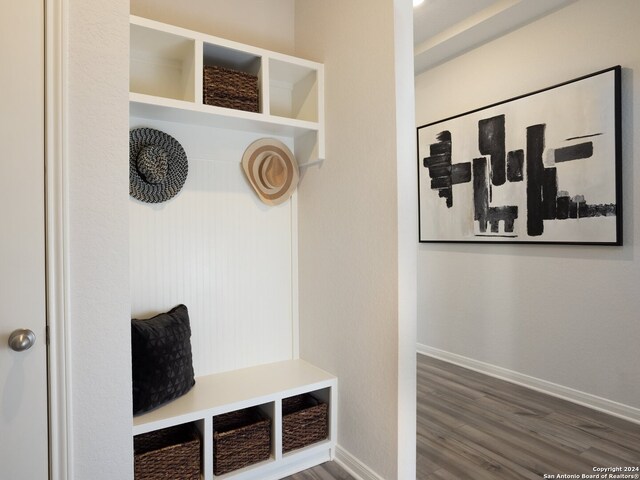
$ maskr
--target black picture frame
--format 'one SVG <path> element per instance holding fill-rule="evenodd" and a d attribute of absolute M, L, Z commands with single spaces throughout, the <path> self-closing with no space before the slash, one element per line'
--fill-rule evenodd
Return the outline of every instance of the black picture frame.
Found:
<path fill-rule="evenodd" d="M 621 69 L 619 65 L 555 85 L 417 127 L 419 242 L 596 245 L 622 245 L 621 124 Z"/>

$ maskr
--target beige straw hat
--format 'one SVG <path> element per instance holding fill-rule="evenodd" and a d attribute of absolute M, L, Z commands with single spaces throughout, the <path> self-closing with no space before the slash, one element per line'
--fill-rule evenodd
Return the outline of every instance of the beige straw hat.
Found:
<path fill-rule="evenodd" d="M 252 143 L 245 151 L 242 160 L 243 169 L 249 181 L 261 200 L 268 205 L 278 205 L 289 199 L 293 193 L 297 185 L 299 177 L 298 165 L 294 156 L 285 144 L 275 139 L 263 138 Z"/>

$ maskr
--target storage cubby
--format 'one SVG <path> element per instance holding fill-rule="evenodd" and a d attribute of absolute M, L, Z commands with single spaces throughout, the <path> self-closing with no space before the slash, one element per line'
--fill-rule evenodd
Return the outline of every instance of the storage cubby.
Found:
<path fill-rule="evenodd" d="M 221 414 L 213 417 L 213 462 L 214 476 L 219 477 L 243 469 L 252 467 L 260 463 L 275 459 L 275 452 L 273 445 L 274 415 L 275 411 L 272 404 L 254 406 Z"/>
<path fill-rule="evenodd" d="M 177 425 L 141 434 L 134 437 L 134 480 L 160 480 L 169 477 L 186 480 L 201 480 L 202 462 L 201 450 L 202 436 L 201 431 L 203 422 L 193 422 L 185 424 Z M 200 429 L 196 424 L 200 423 Z"/>
<path fill-rule="evenodd" d="M 203 45 L 203 64 L 218 66 L 251 74 L 252 75 L 259 76 L 261 68 L 261 57 L 252 53 L 206 42 Z"/>
<path fill-rule="evenodd" d="M 320 391 L 305 393 L 282 399 L 283 454 L 288 454 L 326 440 L 329 438 L 329 415 L 330 389 L 324 389 Z"/>
<path fill-rule="evenodd" d="M 130 28 L 130 92 L 160 97 L 193 102 L 195 98 L 195 40 L 138 25 L 132 24 Z"/>
<path fill-rule="evenodd" d="M 262 112 L 260 90 L 259 86 L 261 82 L 261 57 L 251 53 L 210 43 L 203 43 L 203 68 L 204 72 L 203 89 L 203 103 L 211 105 L 249 111 Z M 216 78 L 215 82 L 206 82 L 207 76 Z M 246 102 L 251 97 L 258 97 L 256 102 Z M 249 106 L 250 103 L 255 103 L 255 109 Z M 218 96 L 216 102 L 210 100 Z"/>
<path fill-rule="evenodd" d="M 271 115 L 313 122 L 318 122 L 318 69 L 315 67 L 287 62 L 271 58 L 269 62 L 270 108 Z"/>

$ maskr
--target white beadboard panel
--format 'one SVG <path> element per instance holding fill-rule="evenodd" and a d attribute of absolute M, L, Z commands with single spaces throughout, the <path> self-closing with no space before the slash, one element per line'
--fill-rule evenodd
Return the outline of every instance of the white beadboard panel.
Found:
<path fill-rule="evenodd" d="M 132 301 L 132 318 L 146 318 L 183 302 L 189 308 L 195 373 L 199 376 L 293 358 L 292 268 L 292 200 L 276 207 L 268 207 L 260 202 L 245 178 L 240 163 L 245 148 L 260 136 L 243 132 L 132 118 L 131 128 L 144 126 L 159 129 L 175 137 L 182 145 L 189 159 L 189 174 L 183 190 L 170 201 L 155 205 L 130 199 L 130 253 Z M 291 147 L 291 140 L 278 138 Z"/>

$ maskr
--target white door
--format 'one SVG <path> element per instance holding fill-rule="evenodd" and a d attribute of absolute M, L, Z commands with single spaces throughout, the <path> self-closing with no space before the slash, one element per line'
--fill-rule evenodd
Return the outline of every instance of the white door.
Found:
<path fill-rule="evenodd" d="M 0 478 L 8 480 L 46 480 L 48 476 L 47 362 L 45 293 L 44 136 L 44 0 L 3 0 L 0 9 Z M 20 329 L 33 331 L 35 342 L 28 350 L 16 351 L 9 347 L 10 334 Z M 30 337 L 24 333 L 13 337 L 13 348 L 19 350 L 28 346 Z"/>

